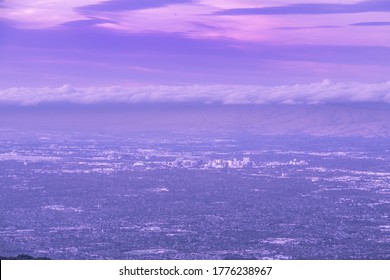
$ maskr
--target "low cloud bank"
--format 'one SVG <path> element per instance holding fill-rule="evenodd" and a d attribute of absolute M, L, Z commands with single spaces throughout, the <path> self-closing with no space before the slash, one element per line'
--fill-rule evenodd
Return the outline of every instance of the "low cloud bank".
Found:
<path fill-rule="evenodd" d="M 390 103 L 390 81 L 382 83 L 334 83 L 328 80 L 323 80 L 322 82 L 306 84 L 301 84 L 269 87 L 253 85 L 199 85 L 177 86 L 159 86 L 125 87 L 114 86 L 110 87 L 91 87 L 77 88 L 67 85 L 56 88 L 45 87 L 41 88 L 16 87 L 0 90 L 0 103 L 27 105 L 34 105 L 43 103 L 66 102 L 85 104 L 108 103 L 199 103 L 246 104 L 308 104 L 352 102 L 369 102 Z"/>

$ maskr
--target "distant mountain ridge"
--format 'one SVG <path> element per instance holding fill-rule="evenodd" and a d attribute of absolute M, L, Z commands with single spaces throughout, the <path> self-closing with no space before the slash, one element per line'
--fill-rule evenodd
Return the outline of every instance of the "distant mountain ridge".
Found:
<path fill-rule="evenodd" d="M 140 104 L 126 105 L 120 104 L 88 105 L 66 104 L 27 106 L 11 106 L 0 108 L 0 129 L 56 131 L 74 131 L 111 133 L 156 132 L 162 132 L 214 134 L 230 132 L 237 133 L 246 133 L 262 135 L 294 135 L 331 136 L 346 137 L 350 136 L 373 137 L 390 137 L 390 104 L 379 103 L 304 104 L 225 105 L 217 104 L 165 104 Z"/>

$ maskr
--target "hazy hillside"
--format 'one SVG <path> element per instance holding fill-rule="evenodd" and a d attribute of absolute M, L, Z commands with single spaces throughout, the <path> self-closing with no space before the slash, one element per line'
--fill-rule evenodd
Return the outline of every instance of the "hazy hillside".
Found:
<path fill-rule="evenodd" d="M 196 105 L 190 104 L 116 105 L 54 105 L 20 106 L 1 108 L 0 115 L 0 129 L 15 129 L 20 131 L 37 130 L 76 131 L 91 131 L 111 133 L 142 131 L 154 131 L 204 133 L 247 132 L 256 134 L 277 135 L 306 134 L 320 136 L 362 136 L 367 137 L 390 136 L 390 105 L 384 104 L 356 104 L 288 105 Z"/>

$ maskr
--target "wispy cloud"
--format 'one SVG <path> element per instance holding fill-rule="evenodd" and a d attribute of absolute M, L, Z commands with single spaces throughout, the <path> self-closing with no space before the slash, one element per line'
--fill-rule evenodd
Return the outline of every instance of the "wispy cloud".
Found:
<path fill-rule="evenodd" d="M 110 1 L 106 1 L 99 3 L 80 7 L 76 10 L 81 11 L 112 11 L 135 10 L 139 10 L 158 7 L 163 7 L 168 5 L 186 3 L 190 3 L 194 1 L 190 0 L 144 0 L 140 1 L 118 0 L 112 0 Z"/>
<path fill-rule="evenodd" d="M 281 15 L 304 14 L 341 14 L 356 13 L 379 12 L 390 12 L 390 2 L 386 0 L 371 0 L 367 1 L 363 1 L 358 3 L 350 4 L 307 3 L 303 4 L 294 4 L 282 6 L 278 6 L 255 8 L 247 8 L 227 9 L 222 11 L 216 12 L 216 14 L 223 15 Z"/>
<path fill-rule="evenodd" d="M 0 91 L 0 102 L 24 105 L 31 105 L 43 103 L 64 102 L 87 104 L 102 103 L 203 103 L 242 104 L 308 104 L 350 102 L 375 102 L 390 103 L 390 82 L 370 84 L 356 83 L 334 83 L 328 80 L 316 83 L 268 87 L 262 86 L 240 85 L 231 86 L 221 85 L 163 86 L 125 87 L 97 87 L 75 88 L 69 85 L 65 85 L 57 88 L 29 88 L 25 87 L 4 89 Z"/>
<path fill-rule="evenodd" d="M 100 24 L 104 24 L 108 23 L 115 24 L 116 22 L 112 20 L 102 19 L 96 18 L 90 17 L 92 18 L 81 20 L 71 21 L 63 23 L 62 26 L 69 27 L 78 28 L 89 27 L 94 26 Z"/>
<path fill-rule="evenodd" d="M 72 31 L 76 32 L 81 28 L 92 26 L 115 33 L 139 34 L 143 33 L 148 34 L 180 34 L 187 37 L 197 39 L 211 38 L 215 40 L 226 39 L 237 41 L 243 41 L 270 42 L 280 44 L 302 43 L 315 44 L 326 42 L 330 44 L 346 45 L 351 44 L 388 46 L 389 42 L 383 38 L 388 34 L 384 30 L 372 28 L 372 32 L 362 37 L 358 25 L 350 26 L 355 22 L 359 21 L 363 22 L 386 21 L 390 10 L 390 2 L 386 0 L 375 0 L 356 2 L 359 0 L 346 0 L 341 4 L 334 0 L 324 0 L 319 4 L 309 0 L 286 0 L 284 6 L 275 6 L 280 2 L 271 0 L 258 1 L 254 0 L 232 0 L 228 1 L 216 0 L 150 0 L 138 1 L 116 0 L 107 1 L 101 0 L 34 1 L 20 0 L 9 0 L 4 2 L 5 7 L 1 12 L 1 18 L 10 21 L 13 25 L 23 29 L 59 29 L 64 26 L 73 28 Z M 340 28 L 319 28 L 318 27 L 331 25 L 340 26 Z M 300 28 L 288 28 L 296 26 Z"/>
<path fill-rule="evenodd" d="M 390 22 L 359 22 L 357 23 L 350 24 L 353 26 L 390 26 Z"/>
<path fill-rule="evenodd" d="M 71 21 L 84 20 L 90 18 L 75 11 L 75 8 L 80 7 L 80 1 L 78 0 L 56 1 L 54 0 L 42 1 L 10 0 L 4 1 L 4 8 L 2 9 L 0 18 L 6 19 L 12 21 L 17 26 L 21 28 L 32 29 L 51 28 L 62 24 Z M 104 1 L 102 0 L 83 0 L 83 5 L 95 4 Z"/>
<path fill-rule="evenodd" d="M 315 26 L 299 27 L 279 27 L 275 29 L 284 30 L 297 30 L 314 29 L 325 29 L 340 28 L 340 26 L 329 25 L 326 25 L 322 26 Z"/>
<path fill-rule="evenodd" d="M 192 84 L 257 84 L 267 85 L 314 82 L 326 77 L 339 81 L 375 82 L 389 80 L 390 41 L 388 35 L 389 1 L 380 0 L 370 1 L 348 0 L 321 0 L 319 4 L 312 0 L 286 0 L 282 1 L 268 0 L 127 0 L 76 0 L 58 1 L 0 0 L 0 56 L 0 87 L 21 86 L 50 86 L 68 83 L 79 86 L 92 85 L 98 86 L 114 84 L 124 86 L 135 83 L 139 85 L 171 84 L 175 85 Z"/>

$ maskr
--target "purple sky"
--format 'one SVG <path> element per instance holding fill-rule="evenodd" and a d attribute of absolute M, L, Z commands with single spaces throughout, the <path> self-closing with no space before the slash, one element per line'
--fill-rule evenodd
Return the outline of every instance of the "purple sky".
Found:
<path fill-rule="evenodd" d="M 97 101 L 191 101 L 233 103 L 259 103 L 276 102 L 291 103 L 305 101 L 311 103 L 327 101 L 375 101 L 390 102 L 390 0 L 370 0 L 366 1 L 350 0 L 324 0 L 316 2 L 312 0 L 197 0 L 115 0 L 107 1 L 89 0 L 45 1 L 23 0 L 0 0 L 0 102 L 15 102 L 23 104 L 34 104 L 49 100 L 59 101 L 63 100 L 86 103 Z"/>

